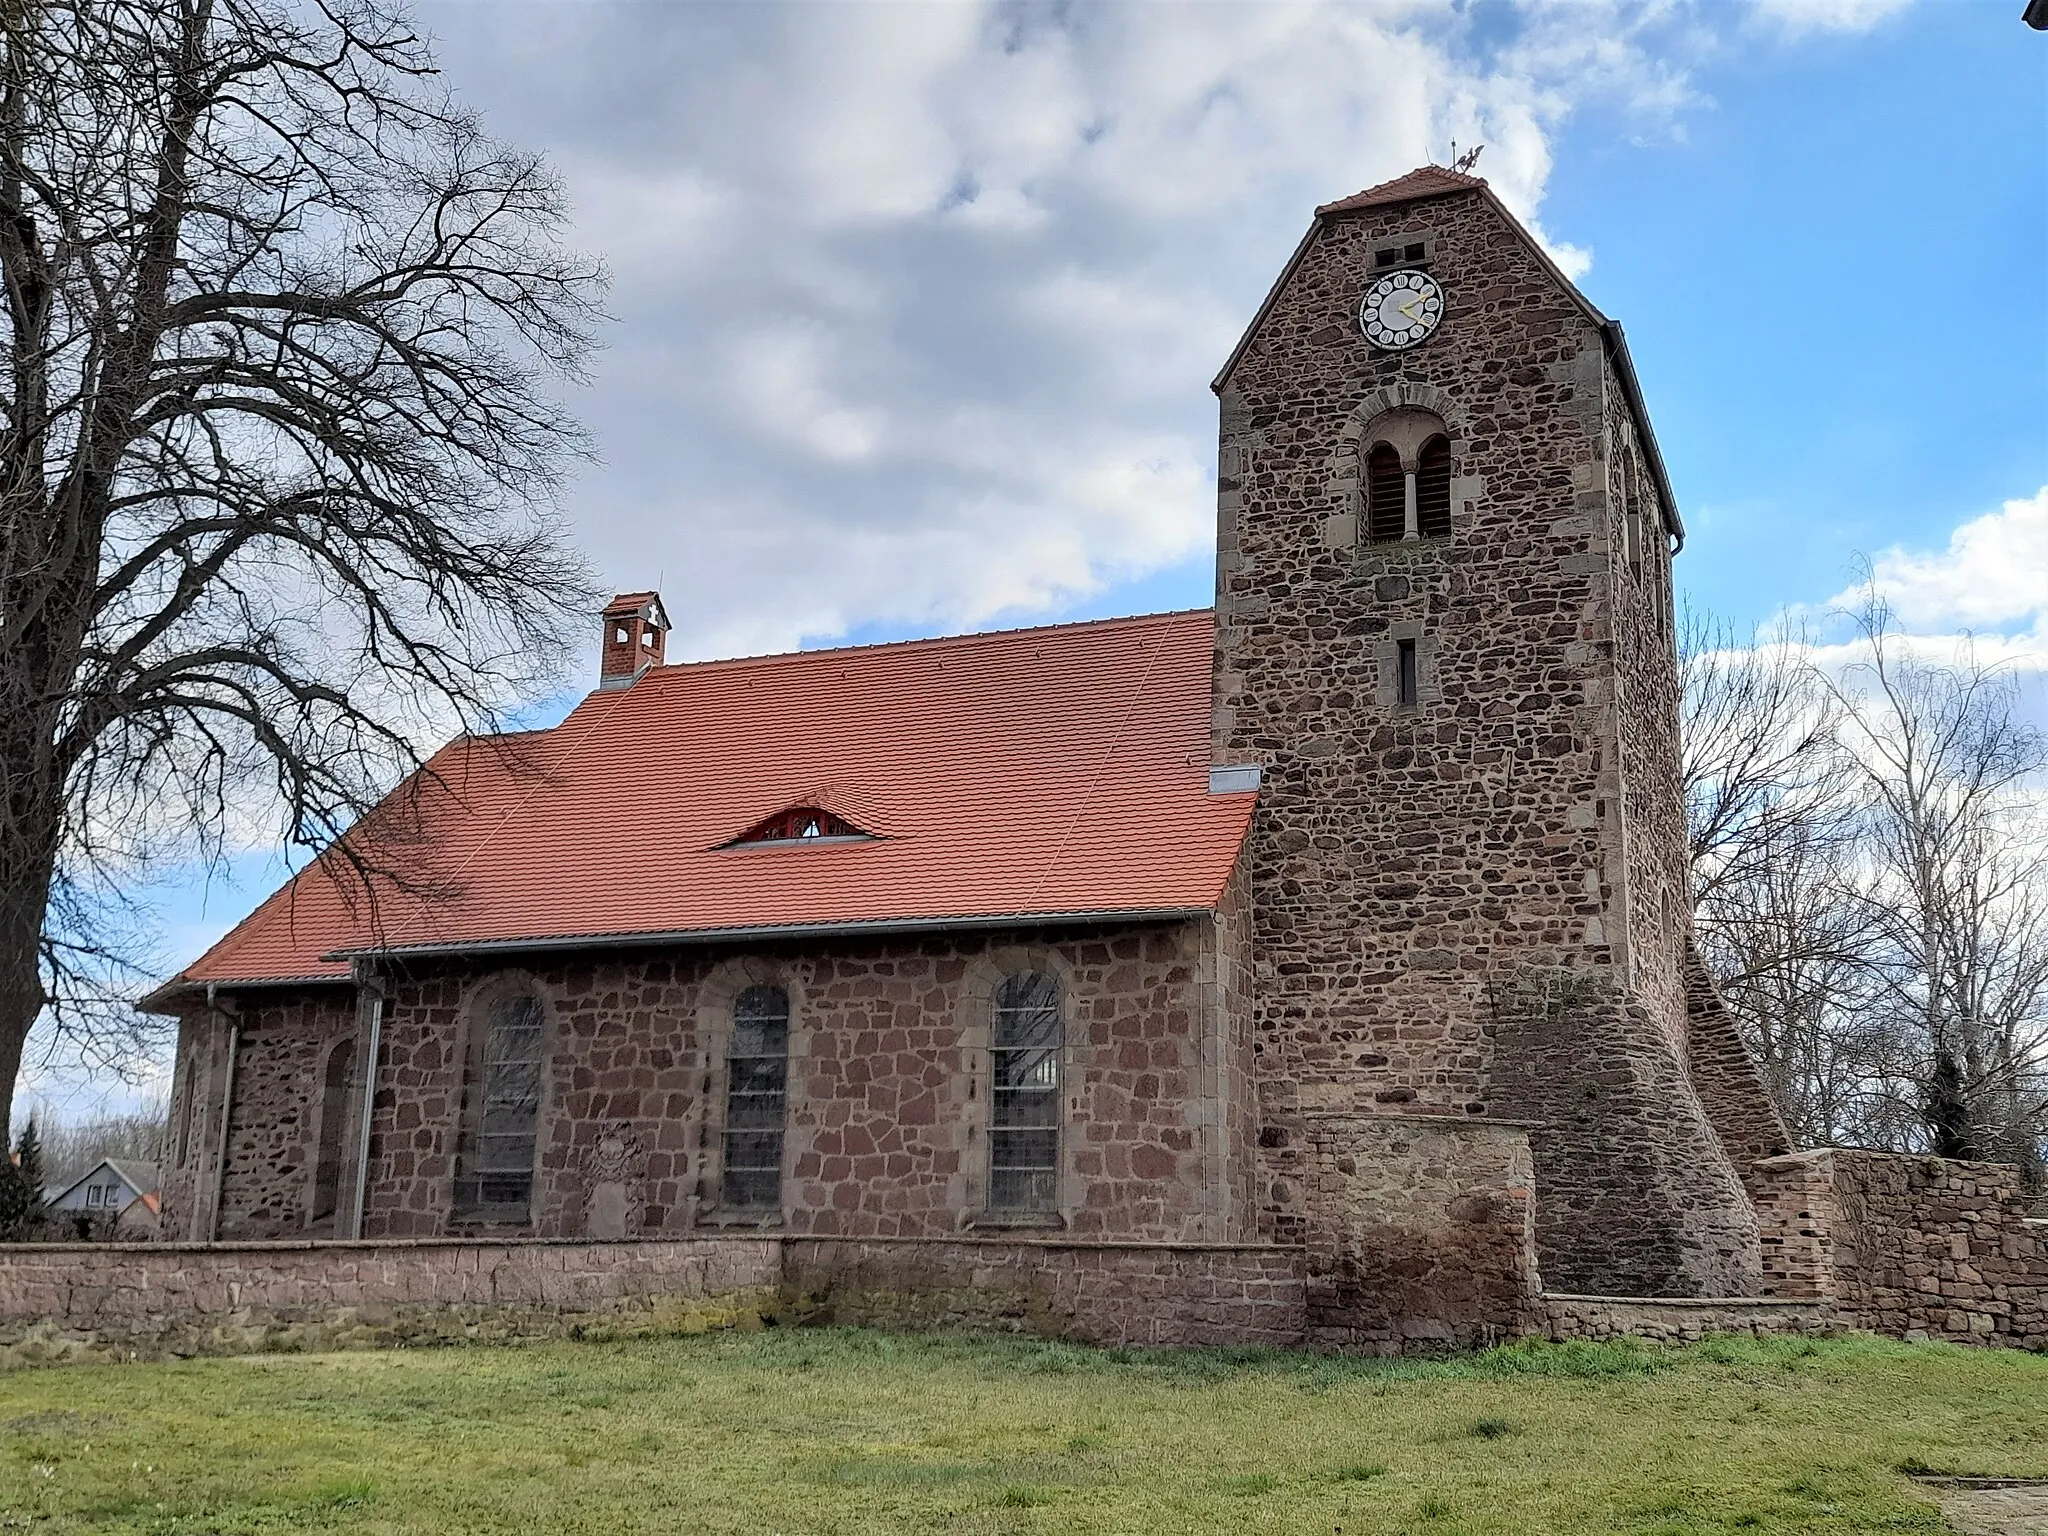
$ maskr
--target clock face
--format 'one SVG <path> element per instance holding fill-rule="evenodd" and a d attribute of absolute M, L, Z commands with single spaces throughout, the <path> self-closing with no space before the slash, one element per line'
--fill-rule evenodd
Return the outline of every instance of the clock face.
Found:
<path fill-rule="evenodd" d="M 1382 349 L 1399 350 L 1417 345 L 1432 333 L 1443 316 L 1444 303 L 1442 291 L 1431 277 L 1414 269 L 1388 273 L 1375 281 L 1360 304 L 1360 324 L 1367 338 Z"/>

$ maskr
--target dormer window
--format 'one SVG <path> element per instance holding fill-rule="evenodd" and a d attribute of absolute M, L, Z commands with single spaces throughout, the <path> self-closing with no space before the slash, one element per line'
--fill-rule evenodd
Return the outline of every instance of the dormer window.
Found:
<path fill-rule="evenodd" d="M 837 814 L 812 806 L 800 806 L 783 811 L 761 822 L 734 840 L 729 846 L 768 844 L 865 840 L 871 835 Z"/>

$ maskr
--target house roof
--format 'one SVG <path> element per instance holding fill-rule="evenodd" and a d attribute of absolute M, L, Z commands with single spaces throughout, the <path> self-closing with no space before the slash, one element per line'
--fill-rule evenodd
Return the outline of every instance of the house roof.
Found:
<path fill-rule="evenodd" d="M 332 853 L 300 873 L 156 996 L 187 986 L 347 980 L 349 955 L 714 939 L 777 933 L 946 926 L 1120 915 L 1168 916 L 1214 908 L 1228 880 L 1257 795 L 1209 793 L 1212 614 L 1200 611 L 931 640 L 649 668 L 629 688 L 593 693 L 553 730 L 453 742 L 344 840 L 345 849 L 395 872 L 363 879 Z M 799 805 L 828 810 L 871 838 L 727 846 L 765 818 Z"/>
<path fill-rule="evenodd" d="M 93 1180 L 104 1169 L 111 1170 L 136 1198 L 150 1198 L 159 1186 L 156 1166 L 103 1158 L 65 1186 L 45 1191 L 46 1203 L 55 1204 L 83 1185 Z"/>

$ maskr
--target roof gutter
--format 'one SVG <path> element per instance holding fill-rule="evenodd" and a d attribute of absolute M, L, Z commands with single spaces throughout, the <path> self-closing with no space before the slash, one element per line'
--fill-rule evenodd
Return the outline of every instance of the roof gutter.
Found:
<path fill-rule="evenodd" d="M 431 958 L 590 949 L 612 949 L 747 942 L 796 938 L 831 938 L 957 930 L 981 930 L 1023 927 L 1090 925 L 1104 923 L 1161 923 L 1192 920 L 1212 915 L 1213 907 L 1150 907 L 1120 909 L 871 920 L 856 922 L 803 923 L 490 940 L 468 940 L 339 950 L 321 957 L 330 960 Z"/>
<path fill-rule="evenodd" d="M 202 996 L 210 1007 L 217 990 L 226 989 L 237 991 L 264 988 L 353 985 L 351 977 L 329 974 L 304 974 L 291 976 L 239 979 L 231 978 L 205 981 L 173 979 L 162 984 L 137 1000 L 134 1006 L 138 1011 L 161 1014 L 173 1014 L 172 1002 L 192 996 Z"/>

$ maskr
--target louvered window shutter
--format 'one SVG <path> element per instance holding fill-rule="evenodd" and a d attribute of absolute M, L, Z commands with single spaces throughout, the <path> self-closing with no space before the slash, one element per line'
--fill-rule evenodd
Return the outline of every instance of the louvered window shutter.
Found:
<path fill-rule="evenodd" d="M 1369 539 L 1374 542 L 1395 542 L 1403 538 L 1405 519 L 1405 478 L 1397 452 L 1388 444 L 1380 444 L 1371 451 L 1367 464 L 1369 512 Z"/>
<path fill-rule="evenodd" d="M 1423 537 L 1441 537 L 1450 535 L 1452 523 L 1451 490 L 1451 454 L 1448 440 L 1438 436 L 1425 445 L 1420 455 L 1417 479 L 1417 501 L 1418 531 Z"/>

